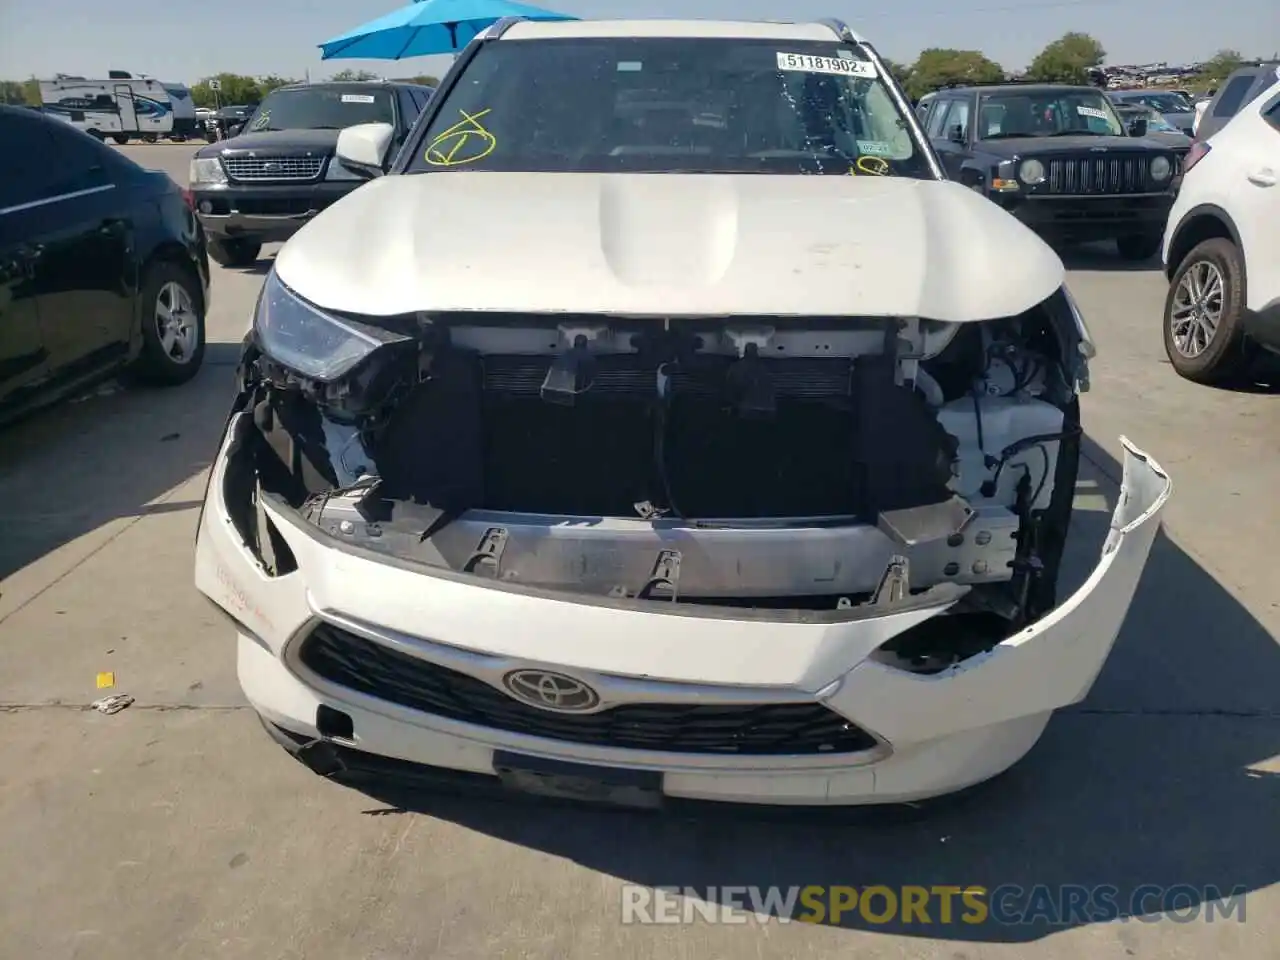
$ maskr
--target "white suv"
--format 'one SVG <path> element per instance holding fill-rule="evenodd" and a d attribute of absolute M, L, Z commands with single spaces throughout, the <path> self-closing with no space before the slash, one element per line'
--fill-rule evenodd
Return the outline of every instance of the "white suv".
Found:
<path fill-rule="evenodd" d="M 1183 377 L 1203 383 L 1225 382 L 1246 372 L 1260 349 L 1280 351 L 1280 91 L 1255 99 L 1209 140 L 1196 143 L 1186 158 L 1183 184 L 1167 223 L 1162 255 L 1170 284 L 1164 312 L 1164 341 L 1171 364 Z"/>
<path fill-rule="evenodd" d="M 1095 572 L 1071 597 L 1055 594 L 1082 453 L 1079 401 L 1093 347 L 1054 252 L 1006 211 L 944 175 L 904 96 L 871 45 L 839 24 L 643 20 L 497 23 L 461 53 L 387 174 L 390 124 L 361 124 L 340 133 L 338 161 L 373 178 L 307 223 L 281 250 L 257 306 L 237 400 L 213 468 L 196 547 L 196 585 L 235 621 L 241 686 L 272 734 L 313 769 L 341 779 L 438 775 L 541 793 L 654 806 L 671 797 L 792 804 L 877 803 L 940 795 L 994 776 L 1032 748 L 1054 709 L 1084 697 L 1110 651 L 1147 558 L 1171 485 L 1153 460 L 1128 447 L 1122 496 Z"/>

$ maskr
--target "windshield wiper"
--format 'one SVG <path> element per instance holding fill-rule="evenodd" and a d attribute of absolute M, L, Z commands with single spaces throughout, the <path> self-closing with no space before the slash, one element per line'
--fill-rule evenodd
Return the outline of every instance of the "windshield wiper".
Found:
<path fill-rule="evenodd" d="M 1107 133 L 1089 130 L 1065 130 L 1047 134 L 1051 137 L 1076 136 L 1120 136 L 1120 134 Z"/>
<path fill-rule="evenodd" d="M 984 136 L 980 139 L 987 140 L 992 140 L 1010 138 L 1033 138 L 1037 136 L 1041 136 L 1041 134 L 1012 132 L 1001 132 Z"/>
<path fill-rule="evenodd" d="M 343 129 L 342 127 L 331 125 L 316 125 L 309 127 L 309 129 L 318 130 L 334 130 Z"/>

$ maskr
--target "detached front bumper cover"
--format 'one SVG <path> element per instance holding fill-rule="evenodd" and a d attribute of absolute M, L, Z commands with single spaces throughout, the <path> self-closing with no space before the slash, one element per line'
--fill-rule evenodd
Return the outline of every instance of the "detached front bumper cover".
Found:
<path fill-rule="evenodd" d="M 724 609 L 680 610 L 645 602 L 588 602 L 393 561 L 347 547 L 270 498 L 262 508 L 294 555 L 296 570 L 269 577 L 239 538 L 222 499 L 229 456 L 247 415 L 236 414 L 214 469 L 197 547 L 196 585 L 240 624 L 239 673 L 248 698 L 266 721 L 304 737 L 318 737 L 317 710 L 324 705 L 351 716 L 355 732 L 345 745 L 378 757 L 493 776 L 495 754 L 505 751 L 573 763 L 661 771 L 666 795 L 751 802 L 830 803 L 886 802 L 945 794 L 988 778 L 1014 763 L 1033 746 L 1053 710 L 1084 698 L 1099 672 L 1122 625 L 1171 491 L 1170 479 L 1156 463 L 1124 439 L 1124 480 L 1100 561 L 1084 585 L 1047 615 L 994 647 L 939 674 L 923 675 L 899 668 L 876 654 L 888 639 L 945 610 L 946 604 L 875 616 L 811 620 L 756 617 Z M 295 649 L 318 621 L 338 624 L 372 641 L 489 682 L 515 669 L 532 667 L 562 672 L 591 685 L 607 703 L 820 703 L 874 736 L 879 747 L 856 754 L 795 756 L 692 755 L 553 740 L 446 719 L 329 684 L 300 666 Z"/>

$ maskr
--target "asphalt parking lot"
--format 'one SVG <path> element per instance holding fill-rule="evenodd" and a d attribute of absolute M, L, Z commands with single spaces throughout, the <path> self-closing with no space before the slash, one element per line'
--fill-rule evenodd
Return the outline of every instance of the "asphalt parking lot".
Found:
<path fill-rule="evenodd" d="M 1102 249 L 1072 256 L 1070 281 L 1101 346 L 1085 408 L 1089 459 L 1080 486 L 1078 524 L 1089 545 L 1073 553 L 1077 582 L 1096 555 L 1118 487 L 1121 433 L 1150 453 L 1174 476 L 1175 492 L 1122 636 L 1087 702 L 1060 714 L 1027 760 L 987 788 L 926 814 L 678 819 L 430 797 L 374 798 L 317 778 L 270 743 L 239 694 L 227 625 L 192 588 L 191 548 L 206 469 L 227 410 L 238 343 L 274 247 L 254 269 L 215 270 L 206 367 L 193 383 L 170 392 L 105 388 L 0 433 L 0 851 L 0 955 L 18 958 L 422 958 L 940 958 L 1275 958 L 1280 935 L 1280 570 L 1272 538 L 1280 528 L 1280 390 L 1216 391 L 1181 381 L 1165 361 L 1158 322 L 1166 286 L 1156 263 L 1136 270 Z M 1059 924 L 868 924 L 859 917 L 843 925 L 693 923 L 644 927 L 622 924 L 623 884 L 703 888 L 754 885 L 1112 885 L 1124 892 L 1145 884 L 1246 891 L 1246 919 L 1099 923 L 1069 917 Z M 133 158 L 185 182 L 191 144 L 124 147 Z M 87 709 L 104 670 L 136 704 L 111 717 Z"/>

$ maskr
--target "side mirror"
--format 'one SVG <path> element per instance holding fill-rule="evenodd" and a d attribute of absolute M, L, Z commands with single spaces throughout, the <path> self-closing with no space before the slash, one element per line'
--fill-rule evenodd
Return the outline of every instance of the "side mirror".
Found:
<path fill-rule="evenodd" d="M 955 124 L 949 130 L 948 138 L 951 141 L 958 144 L 966 144 L 966 137 L 964 127 L 959 124 Z"/>
<path fill-rule="evenodd" d="M 1128 128 L 1130 137 L 1145 137 L 1148 131 L 1148 121 L 1146 117 L 1140 116 L 1134 118 L 1130 123 Z"/>
<path fill-rule="evenodd" d="M 388 153 L 395 131 L 391 124 L 375 122 L 356 125 L 340 130 L 336 148 L 336 159 L 347 169 L 366 178 L 381 176 L 384 172 Z"/>

